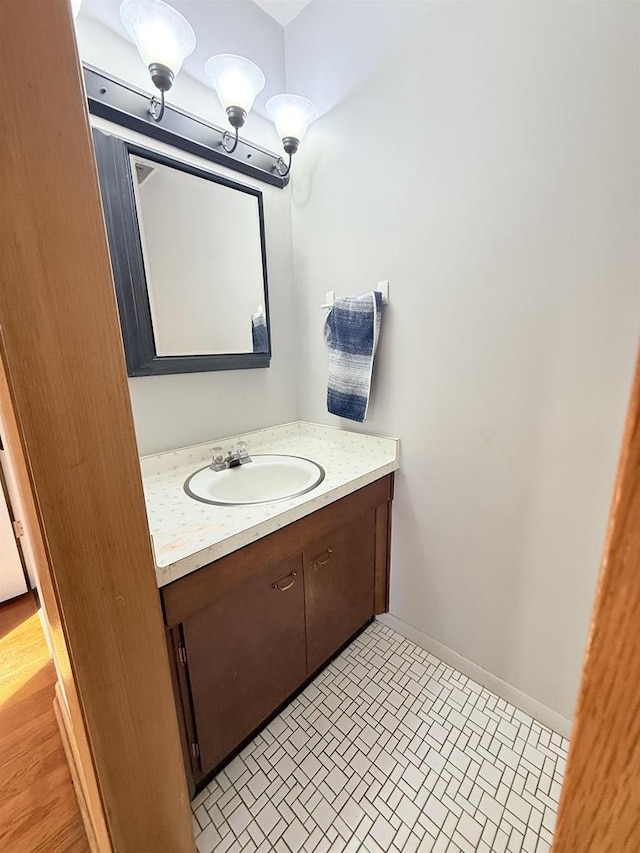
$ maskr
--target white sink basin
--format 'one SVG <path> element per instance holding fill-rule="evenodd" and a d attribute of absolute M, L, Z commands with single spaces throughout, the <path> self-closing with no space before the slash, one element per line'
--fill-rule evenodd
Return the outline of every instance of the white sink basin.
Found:
<path fill-rule="evenodd" d="M 252 461 L 223 471 L 214 471 L 208 466 L 195 472 L 185 481 L 184 490 L 189 496 L 201 502 L 217 505 L 246 505 L 268 503 L 298 496 L 308 492 L 321 483 L 325 475 L 323 468 L 311 460 L 300 457 L 272 454 L 252 455 Z"/>

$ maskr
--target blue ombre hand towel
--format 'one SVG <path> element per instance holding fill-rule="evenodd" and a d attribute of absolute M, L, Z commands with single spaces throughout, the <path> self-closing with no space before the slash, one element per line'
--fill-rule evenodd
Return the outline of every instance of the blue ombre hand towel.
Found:
<path fill-rule="evenodd" d="M 362 296 L 337 297 L 326 321 L 325 336 L 330 349 L 327 400 L 328 411 L 337 416 L 360 422 L 365 420 L 369 401 L 373 363 L 380 331 L 382 298 L 380 292 L 373 292 Z"/>
<path fill-rule="evenodd" d="M 269 349 L 268 332 L 267 333 L 266 319 L 262 311 L 258 311 L 252 315 L 252 340 L 254 353 L 268 353 Z"/>

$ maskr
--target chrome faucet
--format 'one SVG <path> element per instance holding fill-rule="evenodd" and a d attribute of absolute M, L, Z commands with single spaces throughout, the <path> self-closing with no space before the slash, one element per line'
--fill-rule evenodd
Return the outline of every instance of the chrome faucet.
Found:
<path fill-rule="evenodd" d="M 235 467 L 251 462 L 252 460 L 248 452 L 248 446 L 246 441 L 241 441 L 231 450 L 227 451 L 226 457 L 224 454 L 223 448 L 219 446 L 212 449 L 212 461 L 210 465 L 210 469 L 217 472 Z"/>

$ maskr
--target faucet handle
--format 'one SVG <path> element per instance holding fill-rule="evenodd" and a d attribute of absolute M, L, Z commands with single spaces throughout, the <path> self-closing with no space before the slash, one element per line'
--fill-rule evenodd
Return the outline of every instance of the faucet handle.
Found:
<path fill-rule="evenodd" d="M 248 450 L 248 443 L 245 441 L 239 441 L 237 445 L 237 452 L 241 463 L 249 462 L 252 461 L 249 455 Z"/>
<path fill-rule="evenodd" d="M 216 446 L 212 448 L 211 447 L 212 459 L 210 467 L 214 470 L 220 470 L 224 465 L 224 461 L 223 448 L 220 446 Z"/>

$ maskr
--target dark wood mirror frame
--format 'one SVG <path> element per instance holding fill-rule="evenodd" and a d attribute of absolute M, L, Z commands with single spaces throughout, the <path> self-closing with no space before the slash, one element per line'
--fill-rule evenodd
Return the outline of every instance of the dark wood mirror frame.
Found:
<path fill-rule="evenodd" d="M 270 367 L 271 341 L 263 206 L 262 193 L 256 189 L 163 155 L 94 128 L 93 136 L 98 166 L 100 186 L 108 235 L 125 351 L 128 376 L 134 377 L 225 370 Z M 134 187 L 130 158 L 131 153 L 256 197 L 258 210 L 268 347 L 267 352 L 172 356 L 159 356 L 156 351 Z"/>

